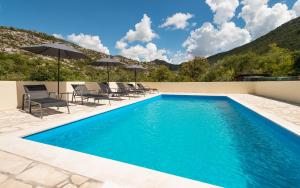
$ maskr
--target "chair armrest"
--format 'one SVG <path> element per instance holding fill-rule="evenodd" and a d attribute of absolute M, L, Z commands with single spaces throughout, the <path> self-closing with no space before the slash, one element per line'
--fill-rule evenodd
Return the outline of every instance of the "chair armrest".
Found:
<path fill-rule="evenodd" d="M 30 99 L 30 94 L 28 93 L 24 93 L 23 95 L 23 99 L 26 100 Z"/>
<path fill-rule="evenodd" d="M 101 95 L 102 94 L 109 95 L 109 91 L 107 91 L 105 92 L 100 89 L 99 89 L 97 94 Z"/>
<path fill-rule="evenodd" d="M 82 94 L 80 90 L 74 90 L 73 92 L 73 96 L 82 96 Z"/>
<path fill-rule="evenodd" d="M 47 92 L 49 93 L 49 97 L 51 97 L 51 95 L 54 95 L 57 99 L 58 97 L 58 96 L 57 92 Z"/>

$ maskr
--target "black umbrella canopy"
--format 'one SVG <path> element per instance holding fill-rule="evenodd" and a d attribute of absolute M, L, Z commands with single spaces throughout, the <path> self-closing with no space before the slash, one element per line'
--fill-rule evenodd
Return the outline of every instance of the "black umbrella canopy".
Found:
<path fill-rule="evenodd" d="M 105 66 L 107 69 L 107 81 L 109 84 L 110 78 L 109 72 L 110 74 L 109 67 L 112 66 L 118 66 L 123 65 L 125 64 L 119 61 L 119 60 L 108 58 L 102 58 L 98 60 L 91 63 L 91 65 L 96 66 Z"/>
<path fill-rule="evenodd" d="M 119 60 L 108 58 L 102 58 L 98 60 L 93 62 L 92 63 L 93 66 L 116 66 L 123 65 L 125 64 L 119 61 Z"/>
<path fill-rule="evenodd" d="M 126 69 L 130 70 L 139 71 L 143 71 L 147 69 L 140 65 L 129 65 L 125 67 Z"/>
<path fill-rule="evenodd" d="M 137 72 L 140 72 L 145 70 L 147 69 L 140 65 L 131 65 L 124 67 L 129 70 L 133 70 L 135 74 L 134 73 L 135 81 L 135 86 L 136 88 L 137 76 Z"/>
<path fill-rule="evenodd" d="M 61 58 L 72 59 L 77 59 L 86 58 L 86 56 L 81 52 L 69 46 L 65 45 L 61 43 L 46 43 L 42 44 L 29 46 L 25 46 L 21 47 L 21 49 L 37 54 L 54 57 L 57 57 L 58 59 L 57 74 L 57 93 L 59 97 L 59 95 L 60 71 L 60 60 Z"/>
<path fill-rule="evenodd" d="M 61 43 L 47 43 L 43 44 L 29 46 L 25 46 L 21 47 L 21 49 L 34 53 L 43 55 L 47 56 L 63 58 L 70 59 L 77 59 L 86 58 L 86 56 L 81 52 L 69 46 L 65 45 Z"/>

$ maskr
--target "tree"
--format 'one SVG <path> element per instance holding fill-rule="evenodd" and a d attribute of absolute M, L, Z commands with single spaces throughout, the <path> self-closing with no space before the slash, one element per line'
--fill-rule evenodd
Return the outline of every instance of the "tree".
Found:
<path fill-rule="evenodd" d="M 180 76 L 182 76 L 184 81 L 201 81 L 203 77 L 207 70 L 208 70 L 209 66 L 208 62 L 206 58 L 196 58 L 192 60 L 183 64 L 182 65 L 179 72 Z"/>
<path fill-rule="evenodd" d="M 293 72 L 294 60 L 292 54 L 289 50 L 281 48 L 280 48 L 275 44 L 270 44 L 270 49 L 266 54 L 261 57 L 261 61 L 262 61 L 261 65 L 264 69 L 265 73 L 267 73 L 273 76 L 284 76 L 291 75 Z"/>
<path fill-rule="evenodd" d="M 295 51 L 293 54 L 294 64 L 293 68 L 294 70 L 294 74 L 296 75 L 300 75 L 300 51 Z"/>
<path fill-rule="evenodd" d="M 162 65 L 159 66 L 159 67 L 152 70 L 150 70 L 150 76 L 153 82 L 154 81 L 161 82 L 168 81 L 172 81 L 174 78 L 174 73 L 167 68 L 166 66 Z"/>

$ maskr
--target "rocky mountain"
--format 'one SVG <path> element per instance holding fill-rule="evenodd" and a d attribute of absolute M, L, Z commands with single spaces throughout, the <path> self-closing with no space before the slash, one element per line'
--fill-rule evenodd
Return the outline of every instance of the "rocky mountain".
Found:
<path fill-rule="evenodd" d="M 99 52 L 81 47 L 73 43 L 69 42 L 68 41 L 56 38 L 53 36 L 43 33 L 34 31 L 19 29 L 11 27 L 0 26 L 0 52 L 13 53 L 21 53 L 33 56 L 35 55 L 24 51 L 19 48 L 22 46 L 31 45 L 43 43 L 54 42 L 59 42 L 70 45 L 86 54 L 90 59 L 95 59 L 105 57 L 109 57 L 109 55 Z M 120 56 L 111 56 L 114 58 L 121 60 L 122 62 L 129 63 L 137 63 L 137 61 Z"/>

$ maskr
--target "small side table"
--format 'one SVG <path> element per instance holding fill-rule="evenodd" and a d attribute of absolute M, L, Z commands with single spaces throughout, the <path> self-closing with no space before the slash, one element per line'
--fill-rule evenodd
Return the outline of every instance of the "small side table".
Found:
<path fill-rule="evenodd" d="M 60 93 L 60 99 L 62 99 L 63 95 L 66 95 L 67 96 L 66 100 L 69 104 L 69 101 L 70 103 L 69 96 L 73 94 L 72 92 L 64 92 Z"/>

